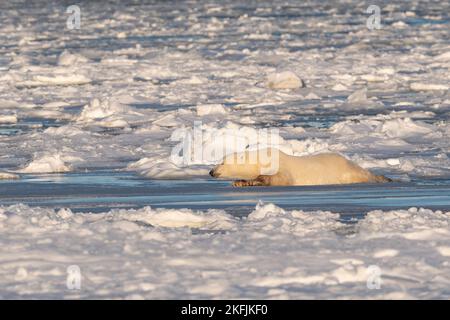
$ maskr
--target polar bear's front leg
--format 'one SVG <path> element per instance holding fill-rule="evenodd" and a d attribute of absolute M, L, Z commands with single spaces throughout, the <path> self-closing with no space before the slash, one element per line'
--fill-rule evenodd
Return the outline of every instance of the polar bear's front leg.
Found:
<path fill-rule="evenodd" d="M 256 183 L 256 180 L 236 180 L 238 181 L 233 181 L 232 186 L 235 187 L 240 187 L 253 186 L 258 185 L 254 183 Z"/>
<path fill-rule="evenodd" d="M 269 186 L 270 184 L 270 176 L 266 176 L 263 175 L 259 176 L 255 179 L 249 180 L 238 180 L 233 182 L 232 185 L 232 186 L 237 187 L 256 186 Z"/>

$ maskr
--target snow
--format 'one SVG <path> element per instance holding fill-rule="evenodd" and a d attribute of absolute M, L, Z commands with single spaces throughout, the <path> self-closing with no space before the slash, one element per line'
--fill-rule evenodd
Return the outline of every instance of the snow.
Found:
<path fill-rule="evenodd" d="M 86 84 L 92 81 L 84 75 L 79 75 L 73 74 L 75 75 L 56 75 L 48 76 L 38 75 L 34 76 L 32 80 L 24 82 L 20 85 L 34 87 L 32 86 L 51 85 L 77 85 Z"/>
<path fill-rule="evenodd" d="M 83 121 L 90 121 L 94 120 L 101 119 L 111 116 L 119 112 L 126 112 L 125 107 L 121 105 L 116 101 L 110 101 L 106 100 L 101 101 L 98 99 L 94 99 L 87 105 L 83 108 L 77 120 L 82 122 Z"/>
<path fill-rule="evenodd" d="M 436 56 L 435 59 L 435 60 L 440 61 L 450 61 L 450 51 L 443 53 Z"/>
<path fill-rule="evenodd" d="M 450 266 L 448 262 L 450 233 L 450 213 L 413 208 L 399 211 L 373 211 L 353 226 L 342 223 L 338 214 L 320 211 L 306 212 L 299 210 L 288 211 L 271 204 L 260 203 L 246 218 L 238 219 L 220 210 L 196 211 L 185 209 L 154 209 L 147 207 L 137 210 L 116 210 L 100 213 L 74 213 L 69 209 L 34 208 L 19 204 L 0 208 L 0 259 L 5 262 L 0 265 L 1 298 L 28 297 L 32 291 L 39 298 L 65 297 L 100 298 L 113 296 L 117 298 L 214 298 L 356 298 L 362 295 L 367 298 L 442 298 L 448 296 L 447 288 L 450 281 Z M 82 276 L 81 289 L 72 291 L 66 288 L 67 268 L 72 265 L 78 265 Z M 367 284 L 375 270 L 380 270 L 381 289 L 369 289 Z M 122 289 L 117 291 L 118 280 Z"/>
<path fill-rule="evenodd" d="M 288 0 L 275 6 L 270 2 L 177 3 L 176 13 L 172 4 L 166 2 L 100 5 L 98 1 L 81 4 L 81 30 L 67 30 L 66 23 L 65 6 L 54 1 L 48 6 L 29 6 L 25 0 L 0 3 L 0 148 L 0 183 L 6 191 L 15 183 L 23 185 L 23 197 L 27 195 L 27 179 L 34 176 L 55 178 L 98 171 L 128 172 L 139 181 L 146 179 L 180 179 L 196 188 L 196 179 L 209 179 L 208 171 L 228 153 L 272 145 L 291 155 L 301 156 L 325 152 L 338 152 L 367 169 L 392 178 L 403 188 L 404 183 L 436 186 L 450 179 L 449 2 L 424 3 L 417 1 L 391 3 L 382 8 L 382 30 L 367 30 L 365 10 L 356 0 L 329 5 L 317 0 L 304 3 Z M 165 208 L 113 209 L 98 213 L 79 213 L 73 208 L 29 207 L 20 203 L 6 206 L 0 201 L 0 298 L 72 298 L 287 298 L 449 298 L 449 213 L 428 208 L 378 209 L 346 221 L 345 216 L 320 209 L 305 213 L 294 198 L 290 210 L 268 203 L 259 205 L 239 219 L 225 208 L 219 209 Z M 70 291 L 65 286 L 68 266 L 79 265 L 83 276 L 82 291 Z M 368 289 L 366 281 L 376 270 L 370 266 L 378 266 L 382 275 L 381 290 Z M 202 151 L 189 148 L 189 136 Z M 71 189 L 63 182 L 58 182 L 58 191 Z M 223 189 L 232 199 L 237 189 Z M 255 190 L 251 197 L 256 203 L 261 195 Z M 260 136 L 263 129 L 271 139 Z M 424 197 L 430 197 L 424 186 Z"/>
<path fill-rule="evenodd" d="M 199 105 L 196 107 L 197 115 L 199 116 L 203 116 L 213 114 L 226 114 L 227 112 L 223 105 L 217 104 L 213 104 L 215 105 Z"/>
<path fill-rule="evenodd" d="M 357 91 L 356 91 L 349 96 L 348 95 L 347 101 L 351 103 L 366 102 L 368 101 L 367 95 L 367 91 L 366 89 L 362 89 Z"/>
<path fill-rule="evenodd" d="M 38 157 L 32 161 L 24 168 L 18 171 L 24 173 L 59 173 L 66 172 L 70 171 L 70 166 L 66 165 L 66 164 L 58 153 L 53 155 L 45 155 Z"/>
<path fill-rule="evenodd" d="M 17 123 L 18 120 L 16 115 L 0 115 L 0 124 L 13 124 Z"/>
<path fill-rule="evenodd" d="M 267 84 L 269 88 L 276 89 L 294 89 L 299 88 L 304 86 L 304 85 L 301 79 L 294 73 L 290 71 L 284 71 L 284 72 L 269 74 L 267 77 Z"/>
<path fill-rule="evenodd" d="M 440 246 L 442 247 L 437 247 L 437 251 L 443 256 L 450 256 L 450 247 L 448 246 Z"/>
<path fill-rule="evenodd" d="M 450 87 L 447 85 L 442 84 L 424 83 L 411 83 L 411 89 L 415 91 L 424 91 L 443 90 L 448 90 Z"/>
<path fill-rule="evenodd" d="M 333 86 L 332 90 L 337 91 L 346 91 L 349 89 L 346 86 L 340 83 L 338 83 L 334 86 Z"/>
<path fill-rule="evenodd" d="M 7 180 L 14 179 L 18 179 L 21 178 L 17 175 L 12 173 L 5 172 L 1 172 L 0 170 L 0 180 Z"/>
<path fill-rule="evenodd" d="M 58 61 L 58 65 L 63 66 L 71 66 L 76 64 L 80 64 L 88 62 L 88 59 L 82 55 L 74 54 L 66 50 L 60 54 Z"/>

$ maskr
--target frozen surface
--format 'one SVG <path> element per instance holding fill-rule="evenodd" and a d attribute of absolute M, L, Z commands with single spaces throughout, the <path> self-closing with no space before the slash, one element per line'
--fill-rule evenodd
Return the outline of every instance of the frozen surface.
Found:
<path fill-rule="evenodd" d="M 60 1 L 0 2 L 0 264 L 0 296 L 4 298 L 33 297 L 61 297 L 180 298 L 184 297 L 267 298 L 324 297 L 449 298 L 449 233 L 450 125 L 450 5 L 447 1 L 425 2 L 402 2 L 380 1 L 382 29 L 370 31 L 366 26 L 365 2 L 328 3 L 323 1 L 244 2 L 240 1 L 138 2 L 129 0 L 104 5 L 99 1 L 79 1 L 82 17 L 80 30 L 66 28 L 67 11 Z M 395 179 L 395 184 L 384 186 L 305 188 L 233 189 L 225 182 L 208 180 L 207 172 L 221 157 L 207 153 L 196 163 L 187 163 L 170 153 L 199 121 L 202 134 L 199 142 L 206 151 L 224 143 L 236 150 L 260 144 L 257 128 L 276 129 L 274 144 L 289 154 L 304 155 L 327 151 L 339 152 L 366 168 Z M 65 287 L 66 267 L 79 264 L 83 275 L 82 291 L 70 291 Z M 380 291 L 367 289 L 368 266 L 377 265 L 384 276 Z M 247 143 L 233 146 L 235 139 L 244 139 Z M 261 198 L 266 204 L 254 208 Z"/>
<path fill-rule="evenodd" d="M 32 297 L 37 298 L 99 298 L 106 297 L 135 298 L 177 298 L 181 297 L 202 298 L 356 298 L 449 298 L 450 268 L 448 258 L 450 254 L 450 212 L 434 211 L 414 208 L 395 211 L 371 211 L 363 219 L 352 225 L 341 223 L 338 214 L 323 211 L 305 212 L 300 210 L 286 211 L 272 204 L 258 204 L 248 217 L 240 219 L 218 209 L 203 211 L 143 208 L 138 210 L 121 210 L 92 214 L 75 214 L 68 209 L 31 208 L 24 205 L 0 207 L 1 254 L 0 281 L 2 298 Z M 71 291 L 66 288 L 66 267 L 77 264 L 82 274 L 80 291 Z M 367 289 L 371 284 L 371 269 L 379 267 L 381 279 L 380 289 Z"/>
<path fill-rule="evenodd" d="M 97 171 L 88 173 L 79 173 L 28 175 L 19 179 L 0 181 L 0 203 L 6 205 L 21 203 L 34 206 L 59 208 L 64 207 L 70 208 L 75 212 L 102 212 L 117 208 L 136 209 L 148 206 L 163 208 L 206 210 L 210 208 L 222 209 L 235 216 L 246 216 L 260 200 L 280 206 L 286 209 L 301 209 L 310 211 L 325 210 L 339 213 L 348 219 L 361 217 L 367 212 L 378 209 L 385 210 L 394 210 L 415 207 L 424 207 L 435 210 L 450 211 L 450 180 L 445 180 L 398 182 L 385 185 L 369 184 L 326 186 L 268 187 L 242 188 L 238 189 L 231 186 L 230 182 L 211 179 L 181 180 L 163 180 L 143 179 L 138 175 L 125 172 Z"/>

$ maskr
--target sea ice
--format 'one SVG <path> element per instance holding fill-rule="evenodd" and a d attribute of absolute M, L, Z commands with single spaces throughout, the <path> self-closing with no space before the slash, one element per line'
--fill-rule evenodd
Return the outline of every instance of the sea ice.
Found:
<path fill-rule="evenodd" d="M 304 86 L 303 81 L 294 73 L 290 71 L 283 71 L 285 72 L 275 73 L 269 74 L 267 77 L 267 84 L 269 88 L 276 89 L 294 89 L 299 88 Z"/>
<path fill-rule="evenodd" d="M 12 173 L 5 172 L 1 172 L 0 170 L 0 180 L 5 180 L 18 179 L 21 178 L 17 175 Z"/>
<path fill-rule="evenodd" d="M 58 173 L 67 172 L 71 170 L 69 166 L 65 163 L 59 154 L 55 154 L 51 155 L 45 155 L 37 158 L 30 162 L 27 166 L 17 172 L 26 173 Z"/>
<path fill-rule="evenodd" d="M 0 115 L 0 124 L 13 124 L 17 123 L 18 120 L 16 115 Z"/>
<path fill-rule="evenodd" d="M 448 296 L 447 287 L 450 282 L 450 267 L 446 260 L 449 254 L 450 230 L 450 213 L 413 208 L 406 210 L 369 212 L 367 216 L 352 226 L 341 222 L 338 214 L 319 211 L 311 212 L 285 210 L 273 204 L 259 203 L 247 218 L 236 218 L 221 210 L 198 211 L 186 209 L 123 209 L 97 213 L 74 213 L 69 209 L 34 208 L 19 204 L 0 208 L 0 260 L 9 262 L 0 265 L 0 297 L 5 298 L 16 298 L 33 293 L 34 297 L 45 298 L 57 297 L 100 298 L 113 295 L 117 298 L 129 298 L 138 295 L 142 298 L 176 298 L 182 296 L 194 299 L 203 298 L 355 298 L 363 296 L 367 298 L 443 298 Z M 82 290 L 72 291 L 66 289 L 67 267 L 77 264 L 82 276 Z M 374 275 L 381 277 L 380 290 L 369 290 Z M 127 290 L 117 290 L 117 281 Z"/>

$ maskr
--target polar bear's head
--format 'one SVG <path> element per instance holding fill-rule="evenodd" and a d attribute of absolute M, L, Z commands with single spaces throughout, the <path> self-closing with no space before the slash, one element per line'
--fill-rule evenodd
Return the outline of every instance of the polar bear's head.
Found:
<path fill-rule="evenodd" d="M 262 149 L 251 151 L 247 151 L 240 153 L 234 153 L 226 156 L 223 160 L 223 162 L 210 171 L 210 175 L 217 178 L 232 179 L 243 179 L 247 180 L 254 179 L 261 175 L 272 175 L 278 173 L 279 163 L 279 150 L 271 148 Z"/>

